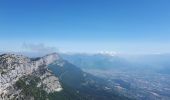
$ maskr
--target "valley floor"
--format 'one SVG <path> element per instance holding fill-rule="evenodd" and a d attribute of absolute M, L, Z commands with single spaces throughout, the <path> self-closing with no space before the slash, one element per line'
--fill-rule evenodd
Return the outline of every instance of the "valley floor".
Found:
<path fill-rule="evenodd" d="M 114 89 L 118 91 L 123 94 L 133 97 L 139 100 L 170 100 L 170 80 L 170 75 L 166 74 L 162 74 L 153 72 L 132 71 L 118 70 L 84 70 L 96 76 L 103 77 L 101 78 L 107 79 L 108 89 Z"/>

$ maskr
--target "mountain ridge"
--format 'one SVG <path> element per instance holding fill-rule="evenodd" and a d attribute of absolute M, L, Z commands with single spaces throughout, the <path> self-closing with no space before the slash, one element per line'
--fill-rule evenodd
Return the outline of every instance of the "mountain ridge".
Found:
<path fill-rule="evenodd" d="M 107 90 L 106 87 L 107 87 L 104 80 L 96 77 L 85 72 L 73 64 L 62 58 L 59 54 L 55 53 L 54 53 L 41 57 L 33 58 L 29 58 L 21 55 L 9 54 L 4 54 L 0 55 L 0 100 L 96 100 L 100 99 L 105 100 L 131 100 L 129 98 L 119 94 L 115 91 L 111 90 Z"/>

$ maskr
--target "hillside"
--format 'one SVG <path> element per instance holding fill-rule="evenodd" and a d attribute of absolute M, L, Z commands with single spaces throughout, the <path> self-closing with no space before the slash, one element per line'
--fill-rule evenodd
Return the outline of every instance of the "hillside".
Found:
<path fill-rule="evenodd" d="M 0 100 L 55 100 L 100 100 L 98 99 L 105 100 L 128 100 L 128 98 L 127 98 L 122 95 L 120 95 L 114 91 L 107 90 L 103 80 L 99 78 L 93 76 L 84 72 L 83 71 L 67 61 L 62 59 L 58 54 L 54 53 L 50 54 L 43 57 L 34 58 L 30 58 L 20 55 L 10 54 L 6 54 L 0 55 Z"/>

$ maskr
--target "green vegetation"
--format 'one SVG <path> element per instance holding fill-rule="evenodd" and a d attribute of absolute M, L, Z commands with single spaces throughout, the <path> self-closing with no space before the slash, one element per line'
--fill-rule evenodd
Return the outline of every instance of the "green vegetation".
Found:
<path fill-rule="evenodd" d="M 84 72 L 80 70 L 80 69 L 73 65 L 69 63 L 65 63 L 63 68 L 57 65 L 58 64 L 49 65 L 49 69 L 52 70 L 55 75 L 59 77 L 61 83 L 64 90 L 61 92 L 60 96 L 65 97 L 67 98 L 58 99 L 60 100 L 132 100 L 124 96 L 119 94 L 115 91 L 107 91 L 102 88 L 103 87 L 105 87 L 105 84 L 103 80 L 101 79 Z M 52 94 L 51 94 L 53 98 L 58 98 L 58 97 Z M 53 99 L 56 100 L 58 100 L 57 99 Z M 85 85 L 83 84 L 86 83 Z"/>
<path fill-rule="evenodd" d="M 45 86 L 37 87 L 37 84 L 41 81 L 40 78 L 37 77 L 32 75 L 33 76 L 28 76 L 20 79 L 16 82 L 16 86 L 17 88 L 22 90 L 21 93 L 22 96 L 23 94 L 23 99 L 25 100 L 29 100 L 32 98 L 34 98 L 34 100 L 130 100 L 130 99 L 116 93 L 117 92 L 111 91 L 106 91 L 100 87 L 103 87 L 102 80 L 99 79 L 82 71 L 78 68 L 77 68 L 73 65 L 69 63 L 66 63 L 63 68 L 56 65 L 50 65 L 49 67 L 53 72 L 56 76 L 58 76 L 63 89 L 63 90 L 59 92 L 49 93 L 49 94 L 42 88 Z M 81 84 L 86 83 L 88 82 L 88 84 L 84 85 Z M 83 75 L 86 74 L 85 76 Z"/>
<path fill-rule="evenodd" d="M 50 93 L 48 94 L 45 90 L 44 92 L 43 87 L 37 87 L 37 83 L 41 81 L 40 80 L 38 77 L 32 76 L 28 76 L 30 77 L 21 78 L 16 82 L 16 86 L 17 88 L 22 90 L 21 93 L 22 96 L 23 94 L 23 98 L 24 100 L 28 100 L 32 97 L 36 100 L 88 100 L 86 99 L 80 95 L 77 91 L 65 86 L 63 83 L 62 87 L 63 85 L 63 91 L 59 92 Z"/>
<path fill-rule="evenodd" d="M 24 98 L 28 98 L 29 100 L 30 97 L 34 97 L 35 100 L 46 100 L 47 96 L 46 90 L 45 92 L 42 87 L 37 87 L 37 83 L 41 80 L 40 79 L 36 77 L 30 76 L 31 77 L 19 79 L 16 83 L 17 88 L 22 89 L 21 94 L 22 96 L 23 94 Z"/>
<path fill-rule="evenodd" d="M 85 98 L 85 97 L 78 93 L 79 92 L 75 90 L 66 86 L 67 85 L 62 84 L 63 88 L 63 91 L 59 92 L 51 93 L 48 95 L 49 100 L 88 100 L 86 99 Z"/>

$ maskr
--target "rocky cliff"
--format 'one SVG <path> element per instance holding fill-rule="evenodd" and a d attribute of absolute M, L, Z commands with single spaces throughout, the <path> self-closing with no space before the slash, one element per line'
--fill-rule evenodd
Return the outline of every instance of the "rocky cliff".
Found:
<path fill-rule="evenodd" d="M 18 88 L 21 87 L 21 79 L 28 79 L 24 81 L 24 84 L 29 85 L 32 80 L 31 80 L 33 75 L 35 77 L 38 79 L 38 84 L 36 84 L 36 87 L 41 87 L 42 89 L 48 93 L 55 92 L 63 90 L 62 89 L 61 85 L 57 77 L 55 76 L 48 70 L 47 66 L 55 61 L 59 60 L 61 58 L 55 53 L 47 55 L 46 56 L 34 59 L 31 59 L 27 57 L 25 57 L 21 55 L 10 54 L 6 54 L 0 55 L 0 100 L 5 100 L 25 98 L 23 94 L 22 93 L 22 88 Z M 28 99 L 34 99 L 33 97 L 31 98 L 31 97 Z"/>

